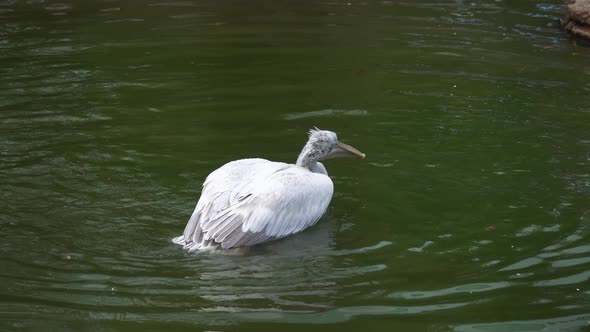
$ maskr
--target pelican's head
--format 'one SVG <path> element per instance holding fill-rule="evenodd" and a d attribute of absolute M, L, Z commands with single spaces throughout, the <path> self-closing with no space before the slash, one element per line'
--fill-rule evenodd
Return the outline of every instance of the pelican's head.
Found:
<path fill-rule="evenodd" d="M 365 154 L 354 148 L 339 141 L 335 132 L 314 128 L 309 131 L 309 139 L 298 159 L 297 164 L 301 166 L 307 167 L 312 163 L 317 161 L 335 158 L 350 157 L 364 158 Z"/>

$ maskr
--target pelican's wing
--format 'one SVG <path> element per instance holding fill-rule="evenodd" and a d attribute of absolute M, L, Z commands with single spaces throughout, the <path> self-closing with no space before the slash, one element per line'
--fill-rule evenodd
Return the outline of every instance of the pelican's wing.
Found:
<path fill-rule="evenodd" d="M 333 193 L 333 184 L 327 176 L 310 172 L 300 167 L 288 164 L 271 162 L 260 159 L 248 159 L 227 164 L 210 175 L 205 182 L 201 197 L 185 231 L 184 237 L 195 243 L 205 243 L 212 241 L 226 248 L 249 246 L 294 234 L 316 223 L 326 210 Z"/>
<path fill-rule="evenodd" d="M 189 249 L 201 249 L 203 241 L 203 230 L 201 227 L 202 220 L 209 218 L 226 209 L 233 204 L 231 199 L 240 183 L 251 181 L 257 168 L 264 168 L 273 162 L 263 159 L 254 158 L 252 159 L 243 159 L 227 163 L 221 167 L 209 174 L 204 183 L 200 198 L 186 226 L 182 236 L 174 239 L 173 241 L 184 246 Z"/>

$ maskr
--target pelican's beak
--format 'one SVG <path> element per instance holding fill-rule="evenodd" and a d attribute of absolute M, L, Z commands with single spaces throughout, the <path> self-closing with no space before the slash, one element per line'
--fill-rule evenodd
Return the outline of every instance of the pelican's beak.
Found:
<path fill-rule="evenodd" d="M 323 159 L 341 158 L 350 157 L 365 158 L 365 154 L 353 147 L 338 141 L 334 147 Z"/>

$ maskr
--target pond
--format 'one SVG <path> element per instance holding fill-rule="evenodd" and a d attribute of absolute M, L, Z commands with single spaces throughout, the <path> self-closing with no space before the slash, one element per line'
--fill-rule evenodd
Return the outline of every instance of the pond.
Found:
<path fill-rule="evenodd" d="M 564 12 L 562 1 L 451 0 L 435 1 L 116 1 L 14 1 L 0 3 L 0 229 L 4 237 L 0 245 L 0 326 L 1 330 L 126 331 L 164 330 L 257 331 L 345 331 L 372 330 L 423 331 L 576 331 L 590 327 L 590 44 L 567 35 L 556 23 Z M 335 131 L 341 140 L 368 154 L 365 160 L 332 160 L 324 162 L 336 188 L 329 210 L 316 226 L 294 236 L 237 253 L 191 254 L 170 242 L 180 235 L 196 203 L 206 175 L 229 160 L 254 157 L 294 163 L 313 126 Z"/>

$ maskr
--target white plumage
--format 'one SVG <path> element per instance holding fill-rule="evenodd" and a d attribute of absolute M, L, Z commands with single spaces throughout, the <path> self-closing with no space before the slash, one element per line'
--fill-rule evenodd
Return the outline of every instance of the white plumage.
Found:
<path fill-rule="evenodd" d="M 191 217 L 188 222 L 182 235 L 173 239 L 174 243 L 178 244 L 189 250 L 204 250 L 220 247 L 224 249 L 254 245 L 287 236 L 301 231 L 315 224 L 326 211 L 333 194 L 333 184 L 320 160 L 338 157 L 355 156 L 364 158 L 364 154 L 353 148 L 338 141 L 334 132 L 312 129 L 309 139 L 298 159 L 296 165 L 259 159 L 245 159 L 229 162 L 210 174 L 204 182 L 201 196 Z"/>

